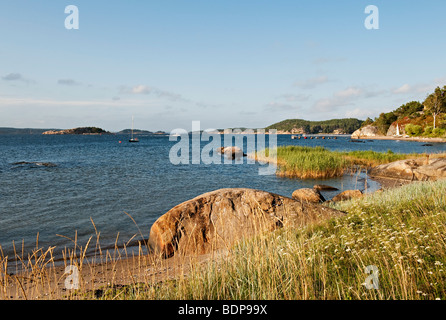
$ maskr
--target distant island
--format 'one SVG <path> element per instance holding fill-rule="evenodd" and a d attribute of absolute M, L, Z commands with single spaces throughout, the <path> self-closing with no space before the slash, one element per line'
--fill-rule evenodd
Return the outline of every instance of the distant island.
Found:
<path fill-rule="evenodd" d="M 30 135 L 41 135 L 43 132 L 53 130 L 57 130 L 55 129 L 46 128 L 48 129 L 25 128 L 20 128 L 4 127 L 0 127 L 0 134 L 3 135 L 25 135 L 23 134 Z"/>
<path fill-rule="evenodd" d="M 364 121 L 358 119 L 352 118 L 345 118 L 343 119 L 336 119 L 321 121 L 311 121 L 300 119 L 288 119 L 271 125 L 265 128 L 267 130 L 276 129 L 278 134 L 317 134 L 321 133 L 330 134 L 350 134 L 360 128 Z"/>
<path fill-rule="evenodd" d="M 136 129 L 134 129 L 133 132 L 134 135 L 163 135 L 167 134 L 166 132 L 162 131 L 158 131 L 154 132 L 146 130 Z M 132 133 L 132 129 L 125 129 L 118 132 L 115 133 L 117 134 L 130 134 Z"/>
<path fill-rule="evenodd" d="M 368 118 L 364 121 L 354 118 L 345 118 L 320 121 L 312 121 L 300 119 L 287 119 L 264 128 L 267 133 L 273 129 L 277 130 L 277 134 L 350 134 L 353 139 L 364 138 L 386 139 L 406 138 L 429 139 L 436 139 L 440 141 L 446 141 L 446 86 L 438 87 L 422 101 L 412 101 L 404 104 L 389 113 L 382 113 L 374 119 Z M 125 129 L 118 132 L 112 133 L 96 127 L 82 127 L 71 129 L 35 129 L 27 128 L 23 129 L 6 127 L 0 129 L 0 134 L 33 134 L 56 135 L 91 135 L 114 134 L 131 135 L 132 129 Z M 132 134 L 139 135 L 166 135 L 170 134 L 163 131 L 154 132 L 146 130 L 134 129 Z M 248 129 L 240 126 L 239 128 L 231 128 L 237 133 L 242 133 Z M 213 133 L 223 134 L 225 129 L 216 129 Z"/>
<path fill-rule="evenodd" d="M 78 128 L 69 129 L 61 130 L 52 130 L 46 131 L 41 134 L 45 135 L 94 135 L 111 134 L 110 132 L 106 131 L 101 128 L 93 127 L 80 127 Z"/>
<path fill-rule="evenodd" d="M 118 132 L 110 132 L 98 127 L 80 127 L 69 129 L 41 128 L 22 128 L 4 127 L 0 127 L 0 135 L 62 135 L 107 135 L 111 134 L 124 135 L 130 135 L 132 130 L 130 129 L 125 129 Z M 133 130 L 134 135 L 169 135 L 164 131 L 156 131 L 156 132 L 145 130 L 137 129 Z"/>

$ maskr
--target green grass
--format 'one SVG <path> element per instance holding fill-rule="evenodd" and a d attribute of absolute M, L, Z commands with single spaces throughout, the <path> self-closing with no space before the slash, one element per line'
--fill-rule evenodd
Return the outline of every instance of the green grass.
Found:
<path fill-rule="evenodd" d="M 358 151 L 338 152 L 349 160 L 356 165 L 360 165 L 370 167 L 376 166 L 382 164 L 389 163 L 395 161 L 413 158 L 425 157 L 427 155 L 414 153 L 412 154 L 407 154 L 395 153 L 390 150 L 386 152 L 378 152 L 370 150 L 362 150 Z"/>
<path fill-rule="evenodd" d="M 154 286 L 130 298 L 153 299 L 439 299 L 446 299 L 446 181 L 416 183 L 355 200 L 339 203 L 335 207 L 348 213 L 345 217 L 331 220 L 301 229 L 284 229 L 241 242 L 231 250 L 227 257 L 195 268 L 185 277 Z M 371 264 L 378 268 L 379 289 L 366 289 L 364 285 L 367 275 L 363 269 Z"/>
<path fill-rule="evenodd" d="M 251 156 L 261 161 L 275 161 L 269 156 L 270 152 L 275 151 L 277 155 L 277 162 L 278 166 L 277 175 L 295 178 L 305 179 L 310 178 L 314 179 L 321 178 L 330 178 L 342 176 L 346 170 L 350 169 L 355 166 L 371 167 L 381 164 L 399 160 L 424 156 L 419 154 L 404 154 L 394 153 L 389 150 L 387 153 L 383 153 L 372 151 L 331 151 L 322 147 L 285 146 L 281 146 L 274 150 L 267 149 L 261 152 Z"/>
<path fill-rule="evenodd" d="M 107 272 L 116 262 L 114 253 L 120 254 L 120 249 L 106 254 L 107 264 L 98 266 L 83 260 L 90 241 L 83 247 L 76 247 L 65 261 L 79 260 L 79 269 L 91 269 L 92 278 L 81 279 L 81 289 L 77 292 L 66 292 L 66 296 L 57 296 L 57 285 L 62 285 L 65 277 L 49 267 L 53 263 L 52 254 L 54 247 L 43 253 L 39 249 L 27 259 L 20 260 L 28 271 L 25 275 L 7 273 L 8 257 L 0 257 L 0 297 L 9 298 L 11 286 L 16 285 L 16 296 L 72 299 L 225 299 L 293 299 L 414 299 L 446 299 L 446 180 L 434 182 L 417 182 L 357 199 L 331 204 L 333 208 L 346 212 L 345 216 L 320 222 L 301 228 L 287 227 L 240 241 L 222 256 L 206 261 L 200 260 L 196 257 L 179 264 L 180 270 L 171 272 L 170 276 L 162 280 L 156 277 L 156 270 L 169 270 L 168 260 L 156 260 L 156 264 L 148 264 L 141 250 L 139 263 L 143 271 L 142 278 L 132 280 L 132 284 L 122 285 L 114 280 L 99 289 L 89 289 L 95 277 Z M 378 267 L 379 289 L 366 289 L 364 283 L 367 277 L 364 268 L 371 265 Z M 129 264 L 127 274 L 133 276 L 134 269 Z M 27 286 L 40 285 L 29 292 Z"/>
<path fill-rule="evenodd" d="M 277 175 L 302 178 L 328 178 L 342 175 L 346 167 L 349 166 L 349 161 L 339 154 L 330 151 L 321 147 L 310 148 L 312 147 L 302 147 L 289 146 L 277 148 L 277 157 L 279 166 Z"/>

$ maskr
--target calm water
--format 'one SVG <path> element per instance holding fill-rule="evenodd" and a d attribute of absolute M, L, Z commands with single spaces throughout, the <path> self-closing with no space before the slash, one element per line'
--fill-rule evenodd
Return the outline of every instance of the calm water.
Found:
<path fill-rule="evenodd" d="M 119 244 L 125 243 L 135 235 L 140 239 L 138 228 L 125 213 L 131 215 L 146 239 L 151 226 L 156 219 L 175 205 L 206 192 L 222 188 L 244 187 L 259 189 L 290 197 L 296 188 L 311 187 L 317 183 L 329 184 L 342 190 L 354 188 L 376 190 L 379 186 L 371 180 L 356 176 L 322 181 L 290 179 L 258 175 L 259 164 L 246 164 L 196 165 L 172 165 L 169 160 L 169 150 L 177 142 L 170 142 L 168 136 L 152 136 L 140 137 L 140 143 L 130 144 L 127 136 L 76 136 L 0 135 L 0 242 L 4 255 L 12 255 L 12 241 L 20 248 L 23 240 L 26 251 L 35 246 L 36 237 L 39 233 L 39 247 L 57 246 L 61 251 L 65 246 L 72 247 L 70 241 L 60 235 L 72 238 L 77 234 L 79 245 L 85 245 L 89 237 L 96 235 L 91 218 L 101 234 L 101 246 L 106 246 L 114 243 L 119 232 Z M 352 143 L 346 136 L 333 140 L 291 140 L 289 135 L 278 136 L 278 145 L 320 145 L 329 149 L 344 150 L 360 150 L 391 151 L 404 153 L 419 152 L 446 152 L 446 144 L 435 143 L 430 147 L 424 147 L 421 142 L 377 141 L 362 143 Z M 55 167 L 47 167 L 30 164 L 13 164 L 21 161 L 55 163 Z M 324 193 L 327 199 L 335 194 Z"/>

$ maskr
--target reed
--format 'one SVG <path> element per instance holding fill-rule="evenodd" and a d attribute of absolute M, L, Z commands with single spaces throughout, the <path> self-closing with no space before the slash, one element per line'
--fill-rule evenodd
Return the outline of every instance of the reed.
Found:
<path fill-rule="evenodd" d="M 60 236 L 69 239 L 72 245 L 57 249 L 53 246 L 46 248 L 39 245 L 39 235 L 37 235 L 35 248 L 30 253 L 25 253 L 23 240 L 20 247 L 13 243 L 14 254 L 7 256 L 0 245 L 0 300 L 41 300 L 64 299 L 120 299 L 129 297 L 122 294 L 110 298 L 109 293 L 125 286 L 134 287 L 135 293 L 140 291 L 139 284 L 143 283 L 146 287 L 172 276 L 177 276 L 183 271 L 179 270 L 170 271 L 172 262 L 148 254 L 148 249 L 145 241 L 139 241 L 138 247 L 129 250 L 128 244 L 138 235 L 136 234 L 127 241 L 121 241 L 117 233 L 114 247 L 106 249 L 101 248 L 100 233 L 91 219 L 95 232 L 84 244 L 79 243 L 76 231 L 73 238 L 61 235 Z M 56 259 L 55 251 L 59 249 L 61 258 Z M 134 221 L 130 214 L 124 213 L 128 216 Z M 137 232 L 142 236 L 141 229 Z M 176 265 L 182 266 L 182 262 Z M 74 280 L 75 276 L 77 281 L 68 281 Z"/>
<path fill-rule="evenodd" d="M 273 150 L 277 153 L 277 158 L 269 157 L 270 150 L 268 149 L 255 153 L 249 155 L 250 157 L 263 162 L 270 162 L 274 161 L 278 165 L 277 176 L 304 179 L 313 179 L 330 178 L 342 176 L 346 171 L 355 167 L 366 168 L 394 161 L 412 158 L 426 157 L 426 155 L 416 154 L 400 154 L 389 151 L 385 153 L 372 151 L 331 151 L 325 148 L 321 147 L 287 146 L 282 146 Z"/>
<path fill-rule="evenodd" d="M 284 228 L 273 233 L 261 235 L 241 242 L 233 248 L 225 258 L 196 268 L 186 277 L 165 285 L 161 284 L 154 290 L 153 295 L 169 299 L 333 299 L 446 299 L 446 237 L 446 181 L 416 183 L 351 201 L 341 203 L 334 206 L 349 213 L 344 217 L 323 222 L 300 229 Z M 365 285 L 367 276 L 364 269 L 371 265 L 378 267 L 378 289 L 367 289 Z"/>

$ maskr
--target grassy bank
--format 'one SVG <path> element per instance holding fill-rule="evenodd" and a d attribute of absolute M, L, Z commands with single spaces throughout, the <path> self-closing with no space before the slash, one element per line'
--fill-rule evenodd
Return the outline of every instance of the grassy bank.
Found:
<path fill-rule="evenodd" d="M 153 286 L 134 295 L 135 289 L 126 288 L 128 298 L 185 299 L 439 299 L 446 299 L 446 181 L 415 183 L 360 199 L 337 204 L 336 208 L 349 213 L 344 217 L 301 229 L 284 229 L 243 242 L 231 250 L 227 258 L 194 268 L 188 276 Z M 377 276 L 379 289 L 366 289 L 365 284 L 367 275 L 363 269 L 370 265 L 376 266 L 379 272 Z"/>
<path fill-rule="evenodd" d="M 322 147 L 283 146 L 273 150 L 267 149 L 260 153 L 249 155 L 260 161 L 270 162 L 275 160 L 269 156 L 270 152 L 275 151 L 277 155 L 277 162 L 278 166 L 277 175 L 280 176 L 303 179 L 312 178 L 316 179 L 321 178 L 330 178 L 342 176 L 348 170 L 355 166 L 370 167 L 394 161 L 425 156 L 418 154 L 404 154 L 394 153 L 390 151 L 384 153 L 372 151 L 331 151 Z"/>
<path fill-rule="evenodd" d="M 129 255 L 116 247 L 110 251 L 101 251 L 98 231 L 95 245 L 93 240 L 68 252 L 62 268 L 55 266 L 52 257 L 53 247 L 45 252 L 39 249 L 31 256 L 18 259 L 26 273 L 7 271 L 8 258 L 0 255 L 0 299 L 277 299 L 446 299 L 446 181 L 418 182 L 353 200 L 334 204 L 333 207 L 346 212 L 345 216 L 298 229 L 285 227 L 276 231 L 245 240 L 230 248 L 228 252 L 209 257 L 183 257 L 161 260 L 145 255 L 141 247 L 137 256 Z M 63 270 L 68 265 L 78 266 L 81 275 L 78 290 L 65 290 L 67 276 Z M 364 284 L 368 276 L 363 269 L 372 265 L 377 268 L 378 289 L 367 289 Z M 87 246 L 96 246 L 101 264 L 94 264 L 84 257 Z"/>

